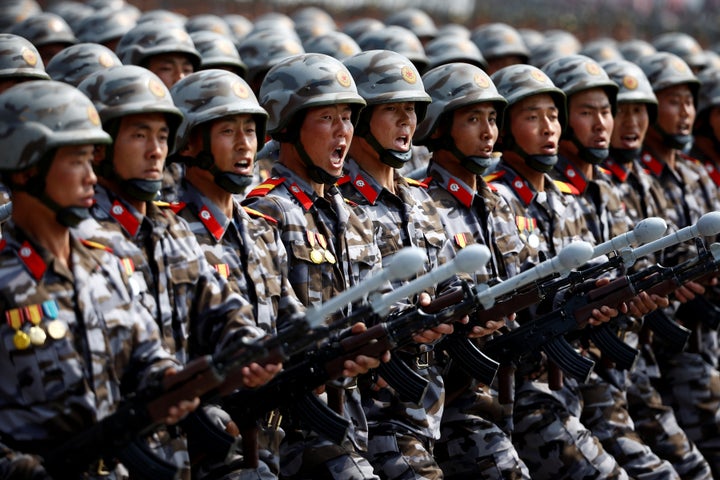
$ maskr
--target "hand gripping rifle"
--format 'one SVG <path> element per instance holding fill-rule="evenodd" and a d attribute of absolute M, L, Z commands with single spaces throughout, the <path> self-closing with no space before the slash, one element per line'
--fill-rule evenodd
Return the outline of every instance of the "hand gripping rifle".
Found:
<path fill-rule="evenodd" d="M 267 412 L 279 408 L 289 408 L 294 416 L 317 433 L 336 443 L 341 443 L 347 434 L 349 426 L 348 421 L 330 409 L 313 394 L 314 390 L 327 382 L 341 377 L 345 361 L 363 355 L 379 358 L 386 352 L 414 343 L 412 337 L 422 330 L 436 326 L 445 321 L 445 317 L 421 314 L 419 309 L 413 308 L 388 317 L 385 321 L 373 322 L 386 316 L 393 306 L 422 291 L 461 272 L 473 272 L 479 270 L 490 258 L 490 251 L 482 245 L 474 245 L 463 250 L 451 261 L 387 293 L 372 300 L 363 314 L 367 324 L 371 326 L 364 332 L 355 335 L 347 332 L 337 335 L 332 335 L 317 347 L 306 351 L 287 362 L 283 371 L 265 385 L 255 389 L 241 389 L 225 400 L 224 407 L 239 425 L 254 422 Z M 387 382 L 397 390 L 409 388 L 401 370 L 397 379 L 392 367 L 382 372 Z M 426 385 L 422 384 L 422 392 L 409 394 L 421 400 Z"/>

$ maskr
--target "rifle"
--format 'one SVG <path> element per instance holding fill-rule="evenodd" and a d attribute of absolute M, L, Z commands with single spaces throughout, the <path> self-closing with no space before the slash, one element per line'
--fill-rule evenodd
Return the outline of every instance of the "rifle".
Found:
<path fill-rule="evenodd" d="M 512 331 L 487 342 L 484 349 L 487 354 L 504 364 L 508 364 L 529 353 L 533 353 L 541 350 L 567 374 L 581 381 L 586 381 L 594 365 L 593 361 L 579 355 L 565 338 L 566 334 L 584 328 L 593 309 L 606 305 L 616 308 L 642 291 L 660 295 L 667 295 L 685 283 L 716 271 L 720 263 L 720 244 L 714 244 L 709 251 L 700 252 L 698 257 L 675 267 L 664 267 L 657 265 L 645 271 L 616 278 L 608 284 L 594 289 L 584 295 L 571 297 L 559 308 L 523 325 Z"/>
<path fill-rule="evenodd" d="M 249 342 L 244 338 L 235 339 L 219 352 L 194 359 L 176 374 L 159 379 L 144 389 L 128 396 L 116 411 L 43 455 L 47 470 L 63 477 L 76 473 L 80 474 L 88 465 L 99 459 L 117 458 L 132 470 L 133 478 L 162 479 L 174 479 L 179 472 L 174 466 L 155 456 L 141 438 L 162 423 L 170 406 L 197 397 L 207 400 L 228 395 L 242 385 L 242 368 L 254 362 L 277 363 L 310 347 L 329 334 L 328 327 L 323 326 L 325 319 L 339 307 L 337 302 L 328 302 L 328 306 L 310 310 L 307 315 L 285 322 L 276 335 Z M 363 292 L 353 291 L 343 299 L 350 301 L 356 300 L 355 295 L 361 296 L 389 281 L 409 277 L 422 268 L 426 255 L 419 249 L 403 249 L 396 254 L 397 259 L 381 272 L 369 278 Z M 184 426 L 208 425 L 200 412 L 192 412 L 183 422 Z"/>
<path fill-rule="evenodd" d="M 419 308 L 412 308 L 390 316 L 384 321 L 376 323 L 360 334 L 343 333 L 331 336 L 315 348 L 310 349 L 291 359 L 280 373 L 268 383 L 256 389 L 242 389 L 229 396 L 223 403 L 224 407 L 238 425 L 247 425 L 272 410 L 289 407 L 294 415 L 319 434 L 338 444 L 346 437 L 349 426 L 348 421 L 336 413 L 314 395 L 312 391 L 328 382 L 342 377 L 344 361 L 363 355 L 379 358 L 386 352 L 414 343 L 413 336 L 421 331 L 438 325 L 454 317 L 450 312 L 440 315 L 424 314 Z M 377 298 L 368 306 L 370 313 L 366 315 L 366 323 L 371 324 L 371 320 L 383 317 L 397 303 L 462 271 L 473 272 L 479 270 L 489 259 L 490 253 L 486 246 L 472 245 L 459 252 L 453 260 L 398 288 Z M 383 372 L 389 384 L 397 389 L 408 388 L 403 377 L 396 378 L 393 368 Z M 423 392 L 417 396 L 421 402 Z M 434 302 L 443 301 L 441 297 Z"/>

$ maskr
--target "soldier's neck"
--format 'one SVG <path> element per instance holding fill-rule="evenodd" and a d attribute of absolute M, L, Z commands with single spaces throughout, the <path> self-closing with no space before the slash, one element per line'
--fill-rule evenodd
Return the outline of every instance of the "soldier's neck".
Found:
<path fill-rule="evenodd" d="M 351 158 L 369 175 L 384 188 L 394 194 L 396 193 L 395 184 L 395 170 L 391 167 L 380 160 L 379 155 L 368 143 L 364 138 L 353 139 L 350 151 Z"/>
<path fill-rule="evenodd" d="M 647 133 L 644 146 L 656 159 L 666 164 L 671 170 L 675 170 L 676 164 L 677 151 L 673 148 L 666 146 L 659 132 L 653 128 L 649 128 Z"/>
<path fill-rule="evenodd" d="M 593 180 L 593 165 L 583 160 L 579 156 L 577 146 L 573 144 L 573 142 L 569 140 L 561 140 L 559 147 L 559 153 L 567 159 L 573 167 L 581 173 L 587 180 Z"/>
<path fill-rule="evenodd" d="M 186 172 L 186 180 L 190 183 L 224 213 L 227 218 L 232 218 L 233 206 L 233 197 L 231 193 L 221 187 L 215 182 L 212 174 L 206 170 L 201 169 L 197 167 L 189 167 Z"/>
<path fill-rule="evenodd" d="M 33 243 L 47 250 L 63 264 L 67 266 L 70 260 L 70 241 L 69 228 L 58 223 L 55 213 L 37 199 L 23 192 L 14 192 L 12 218 L 16 225 L 26 233 Z"/>
<path fill-rule="evenodd" d="M 514 152 L 510 151 L 503 153 L 503 161 L 505 161 L 538 192 L 543 192 L 545 183 L 545 174 L 530 167 L 525 163 L 524 159 Z"/>
<path fill-rule="evenodd" d="M 458 178 L 474 191 L 477 191 L 477 176 L 461 165 L 459 160 L 446 150 L 439 150 L 433 153 L 432 160 L 453 176 Z"/>

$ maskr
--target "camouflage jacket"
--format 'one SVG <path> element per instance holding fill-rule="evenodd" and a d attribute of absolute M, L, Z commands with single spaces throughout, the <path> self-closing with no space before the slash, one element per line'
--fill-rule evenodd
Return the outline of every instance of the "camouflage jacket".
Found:
<path fill-rule="evenodd" d="M 571 201 L 576 201 L 584 214 L 586 223 L 597 243 L 601 243 L 629 231 L 629 222 L 622 199 L 608 177 L 607 173 L 597 166 L 593 166 L 593 179 L 589 180 L 578 170 L 571 163 L 567 158 L 560 156 L 550 175 L 556 180 L 561 181 L 561 190 L 575 198 Z"/>
<path fill-rule="evenodd" d="M 427 254 L 426 272 L 454 257 L 455 252 L 444 231 L 440 216 L 426 190 L 426 185 L 415 182 L 410 183 L 396 172 L 395 181 L 398 195 L 392 194 L 360 168 L 356 162 L 350 160 L 346 165 L 346 175 L 338 182 L 343 195 L 368 217 L 372 219 L 374 232 L 381 251 L 384 265 L 390 260 L 397 251 L 406 246 L 421 247 Z M 440 364 L 431 361 L 429 367 L 420 369 L 418 373 L 426 378 L 430 383 L 421 405 L 401 401 L 393 391 L 387 388 L 376 391 L 370 388 L 363 388 L 363 400 L 370 427 L 380 429 L 384 426 L 406 428 L 427 438 L 439 438 L 445 393 Z M 427 345 L 419 345 L 409 353 L 395 352 L 413 368 Z M 440 291 L 452 282 L 445 282 L 434 290 Z M 435 295 L 435 291 L 427 293 Z"/>
<path fill-rule="evenodd" d="M 260 336 L 263 332 L 255 326 L 251 306 L 245 298 L 232 291 L 229 284 L 202 255 L 202 249 L 186 222 L 175 215 L 167 205 L 161 206 L 149 202 L 144 217 L 132 207 L 101 186 L 96 186 L 95 203 L 90 213 L 97 222 L 83 222 L 77 228 L 83 237 L 109 246 L 120 256 L 132 258 L 136 269 L 142 271 L 155 300 L 157 310 L 155 316 L 161 327 L 164 346 L 183 363 L 194 356 L 212 352 L 223 347 L 226 340 L 235 335 Z"/>
<path fill-rule="evenodd" d="M 634 162 L 630 171 L 621 163 L 609 158 L 602 164 L 610 174 L 610 179 L 618 189 L 625 205 L 628 216 L 633 224 L 648 217 L 663 217 L 665 211 L 668 207 L 667 200 L 658 183 L 652 181 L 643 167 L 638 161 Z"/>
<path fill-rule="evenodd" d="M 305 309 L 295 295 L 288 278 L 288 256 L 277 230 L 271 227 L 276 221 L 247 207 L 243 207 L 235 200 L 232 218 L 227 218 L 221 210 L 189 182 L 183 180 L 181 184 L 179 216 L 186 220 L 201 246 L 209 263 L 228 281 L 234 289 L 250 301 L 257 323 L 269 332 L 275 331 L 277 317 L 288 318 Z"/>
<path fill-rule="evenodd" d="M 12 448 L 23 444 L 29 452 L 38 453 L 85 429 L 115 411 L 124 392 L 142 388 L 165 368 L 178 365 L 161 346 L 158 329 L 152 317 L 131 295 L 127 279 L 118 259 L 101 246 L 82 242 L 72 235 L 70 261 L 67 267 L 52 257 L 49 252 L 38 246 L 10 221 L 6 226 L 0 247 L 0 307 L 6 320 L 0 327 L 3 347 L 0 352 L 0 438 Z"/>

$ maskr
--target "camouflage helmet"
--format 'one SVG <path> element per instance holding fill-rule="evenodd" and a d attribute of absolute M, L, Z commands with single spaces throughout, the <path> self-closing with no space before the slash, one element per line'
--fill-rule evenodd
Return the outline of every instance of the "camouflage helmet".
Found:
<path fill-rule="evenodd" d="M 78 85 L 78 89 L 87 95 L 93 102 L 105 127 L 112 121 L 128 115 L 147 113 L 165 113 L 170 131 L 168 144 L 171 151 L 175 134 L 182 119 L 182 114 L 174 104 L 170 92 L 157 76 L 145 68 L 132 65 L 122 65 L 98 71 L 88 76 Z"/>
<path fill-rule="evenodd" d="M 492 74 L 491 78 L 501 96 L 507 100 L 507 109 L 524 99 L 531 96 L 545 93 L 551 96 L 558 110 L 560 124 L 564 128 L 567 120 L 566 109 L 566 98 L 564 92 L 553 84 L 552 80 L 541 70 L 536 67 L 525 64 L 518 64 L 505 67 Z M 507 121 L 502 125 L 506 126 Z M 507 120 L 507 114 L 504 119 Z"/>
<path fill-rule="evenodd" d="M 76 1 L 65 0 L 51 4 L 45 11 L 61 16 L 67 23 L 75 33 L 77 33 L 77 29 L 83 20 L 97 11 L 96 9 L 89 5 Z"/>
<path fill-rule="evenodd" d="M 28 40 L 20 36 L 4 33 L 0 35 L 0 79 L 17 78 L 40 79 L 49 80 L 50 76 L 46 72 L 41 58 L 35 46 Z"/>
<path fill-rule="evenodd" d="M 497 124 L 502 125 L 502 114 L 507 102 L 498 92 L 490 77 L 479 67 L 465 63 L 449 63 L 437 67 L 425 73 L 422 78 L 426 89 L 431 94 L 432 102 L 428 107 L 426 117 L 417 127 L 413 140 L 418 144 L 425 143 L 436 129 L 443 116 L 459 108 L 479 103 L 490 102 L 494 104 L 498 114 Z"/>
<path fill-rule="evenodd" d="M 437 37 L 453 36 L 468 39 L 470 39 L 471 33 L 469 29 L 465 26 L 461 24 L 457 23 L 446 23 L 438 28 L 437 33 Z"/>
<path fill-rule="evenodd" d="M 656 37 L 651 43 L 657 51 L 663 51 L 673 53 L 681 58 L 694 70 L 701 70 L 707 66 L 708 61 L 703 49 L 695 38 L 683 32 L 667 32 Z"/>
<path fill-rule="evenodd" d="M 381 21 L 377 19 L 368 17 L 364 17 L 348 22 L 343 26 L 342 31 L 357 41 L 362 35 L 368 32 L 373 31 L 381 30 L 385 28 L 385 24 Z"/>
<path fill-rule="evenodd" d="M 327 12 L 320 8 L 311 6 L 301 8 L 293 13 L 291 17 L 294 23 L 296 32 L 303 43 L 317 36 L 336 31 L 337 27 L 336 23 L 332 17 Z"/>
<path fill-rule="evenodd" d="M 253 27 L 252 23 L 249 19 L 242 15 L 238 14 L 230 14 L 223 17 L 228 24 L 230 28 L 232 36 L 236 41 L 240 40 L 250 33 Z"/>
<path fill-rule="evenodd" d="M 3 152 L 0 161 L 0 171 L 20 171 L 37 164 L 51 151 L 62 146 L 93 144 L 107 144 L 111 142 L 110 136 L 102 129 L 97 111 L 90 100 L 73 86 L 50 80 L 34 80 L 17 85 L 0 94 L 0 148 Z"/>
<path fill-rule="evenodd" d="M 254 31 L 249 34 L 239 43 L 238 51 L 243 61 L 247 66 L 248 70 L 245 78 L 251 84 L 258 79 L 272 67 L 286 58 L 290 56 L 305 53 L 305 51 L 298 39 L 276 30 L 268 29 L 269 30 Z"/>
<path fill-rule="evenodd" d="M 490 23 L 476 28 L 471 33 L 471 40 L 477 45 L 484 57 L 488 60 L 499 57 L 510 56 L 520 56 L 526 63 L 530 53 L 518 31 L 514 28 L 504 23 Z"/>
<path fill-rule="evenodd" d="M 12 28 L 15 25 L 36 14 L 40 13 L 42 10 L 39 4 L 34 0 L 8 0 L 3 2 L 2 7 L 0 10 L 0 32 L 6 32 Z"/>
<path fill-rule="evenodd" d="M 707 68 L 698 74 L 698 79 L 701 85 L 698 94 L 698 100 L 697 113 L 698 121 L 701 116 L 707 115 L 712 107 L 720 106 L 720 68 Z"/>
<path fill-rule="evenodd" d="M 469 39 L 456 36 L 439 36 L 426 44 L 425 51 L 429 60 L 428 69 L 432 69 L 438 66 L 449 63 L 458 62 L 463 62 L 483 68 L 487 68 L 487 62 L 474 42 Z"/>
<path fill-rule="evenodd" d="M 196 70 L 199 66 L 201 59 L 199 54 L 186 30 L 178 24 L 172 23 L 160 25 L 153 23 L 139 23 L 122 36 L 116 48 L 117 55 L 124 64 L 143 66 L 150 57 L 161 54 L 178 53 L 187 55 Z"/>
<path fill-rule="evenodd" d="M 183 26 L 187 20 L 187 17 L 179 13 L 164 9 L 156 9 L 143 12 L 137 20 L 137 24 L 150 23 L 158 25 L 162 25 L 175 24 Z"/>
<path fill-rule="evenodd" d="M 651 125 L 655 121 L 657 114 L 657 99 L 650 83 L 641 68 L 634 63 L 626 60 L 610 60 L 600 64 L 608 75 L 608 77 L 618 85 L 619 89 L 617 96 L 617 103 L 646 103 Z"/>
<path fill-rule="evenodd" d="M 542 69 L 550 78 L 555 86 L 561 89 L 568 99 L 575 94 L 589 89 L 600 88 L 605 91 L 614 111 L 618 87 L 615 82 L 610 79 L 607 74 L 597 62 L 589 57 L 577 54 L 555 59 L 545 65 Z"/>
<path fill-rule="evenodd" d="M 283 32 L 287 35 L 291 35 L 299 39 L 295 30 L 295 24 L 291 17 L 283 13 L 277 12 L 269 12 L 256 17 L 253 23 L 253 31 L 258 32 L 268 30 L 279 32 Z"/>
<path fill-rule="evenodd" d="M 403 27 L 413 32 L 419 39 L 427 38 L 431 39 L 437 37 L 438 30 L 432 18 L 423 10 L 416 8 L 405 8 L 405 9 L 395 12 L 386 17 L 384 21 L 385 25 L 395 25 Z"/>
<path fill-rule="evenodd" d="M 45 45 L 58 43 L 70 45 L 78 42 L 71 28 L 65 20 L 58 15 L 47 12 L 41 12 L 26 19 L 12 28 L 9 32 L 23 37 L 29 40 L 38 48 Z"/>
<path fill-rule="evenodd" d="M 359 94 L 369 106 L 381 104 L 400 102 L 415 102 L 415 109 L 418 123 L 424 119 L 427 107 L 431 100 L 430 95 L 426 92 L 420 75 L 414 64 L 404 56 L 391 50 L 368 50 L 355 55 L 344 60 L 343 63 L 353 77 Z"/>
<path fill-rule="evenodd" d="M 519 28 L 518 31 L 526 47 L 530 50 L 539 45 L 543 42 L 545 38 L 544 34 L 537 30 L 530 28 Z"/>
<path fill-rule="evenodd" d="M 117 11 L 105 9 L 94 13 L 83 20 L 78 26 L 76 32 L 78 37 L 81 42 L 102 44 L 120 38 L 136 25 L 136 18 L 128 12 L 124 11 Z"/>
<path fill-rule="evenodd" d="M 579 53 L 594 59 L 598 62 L 601 62 L 613 60 L 622 60 L 624 56 L 620 52 L 617 46 L 617 42 L 613 39 L 609 38 L 601 38 L 585 43 Z"/>
<path fill-rule="evenodd" d="M 267 130 L 272 135 L 280 133 L 291 121 L 298 112 L 313 107 L 343 103 L 347 103 L 354 107 L 352 121 L 356 123 L 360 111 L 367 103 L 358 93 L 353 77 L 345 66 L 338 60 L 324 54 L 308 53 L 285 58 L 270 69 L 262 83 L 259 96 L 260 104 L 269 114 Z"/>
<path fill-rule="evenodd" d="M 304 48 L 307 53 L 322 53 L 333 57 L 339 60 L 343 60 L 362 51 L 355 40 L 345 33 L 337 31 L 333 31 L 325 34 L 314 37 L 310 39 L 305 43 Z"/>
<path fill-rule="evenodd" d="M 200 14 L 189 17 L 185 23 L 185 28 L 188 33 L 192 34 L 193 32 L 208 31 L 214 32 L 221 35 L 230 36 L 232 33 L 229 25 L 220 16 L 212 14 Z"/>
<path fill-rule="evenodd" d="M 636 63 L 642 57 L 653 54 L 657 51 L 653 45 L 646 41 L 641 39 L 631 39 L 618 44 L 618 48 L 620 52 L 626 60 Z"/>
<path fill-rule="evenodd" d="M 53 57 L 48 63 L 46 70 L 53 80 L 60 81 L 76 86 L 85 78 L 96 71 L 116 66 L 122 65 L 121 61 L 113 51 L 106 47 L 97 43 L 80 43 L 66 48 Z"/>
<path fill-rule="evenodd" d="M 428 61 L 424 48 L 418 37 L 411 31 L 403 27 L 393 25 L 379 30 L 366 32 L 357 39 L 358 44 L 363 51 L 374 50 L 387 50 L 392 51 L 404 56 L 416 65 L 417 70 L 422 71 L 427 67 Z"/>
<path fill-rule="evenodd" d="M 577 54 L 579 51 L 578 45 L 571 42 L 569 43 L 565 42 L 561 39 L 554 39 L 550 38 L 543 41 L 541 44 L 537 45 L 530 50 L 530 54 L 528 62 L 532 65 L 538 68 L 543 68 L 548 63 L 559 58 Z"/>
<path fill-rule="evenodd" d="M 241 76 L 245 76 L 248 67 L 243 63 L 235 45 L 230 37 L 210 31 L 198 31 L 190 34 L 192 40 L 201 57 L 200 70 L 204 70 L 216 68 L 227 68 Z"/>
<path fill-rule="evenodd" d="M 697 102 L 697 93 L 700 85 L 698 80 L 689 67 L 681 58 L 674 54 L 667 52 L 657 52 L 641 58 L 636 62 L 641 68 L 646 75 L 655 93 L 666 88 L 678 85 L 687 84 L 690 88 Z"/>
<path fill-rule="evenodd" d="M 268 114 L 259 104 L 257 99 L 250 87 L 241 77 L 224 70 L 210 69 L 193 73 L 176 83 L 171 89 L 172 98 L 175 104 L 183 114 L 184 118 L 178 129 L 176 138 L 175 151 L 179 151 L 187 145 L 192 130 L 201 124 L 232 115 L 243 114 L 250 114 L 255 118 L 258 149 L 262 147 L 265 141 L 265 130 Z"/>

